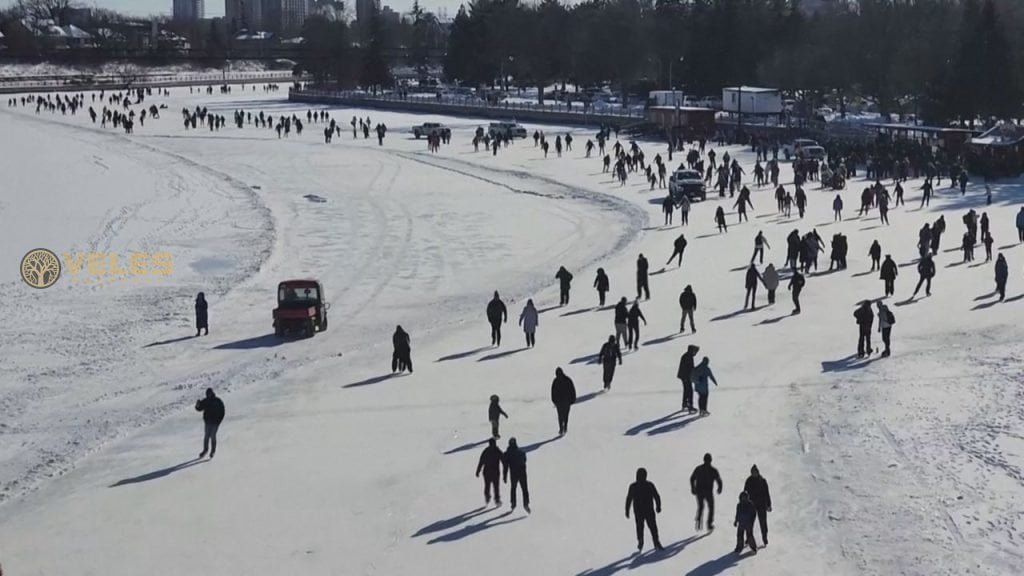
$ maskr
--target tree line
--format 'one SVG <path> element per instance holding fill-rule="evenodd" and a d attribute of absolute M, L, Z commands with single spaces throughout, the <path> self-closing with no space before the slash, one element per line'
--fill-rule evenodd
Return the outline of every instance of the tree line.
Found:
<path fill-rule="evenodd" d="M 472 86 L 501 84 L 501 75 L 514 78 L 514 85 L 542 87 L 560 83 L 581 86 L 611 85 L 623 93 L 672 88 L 703 96 L 719 95 L 725 85 L 760 84 L 815 98 L 831 94 L 843 108 L 849 97 L 868 97 L 881 112 L 916 113 L 927 119 L 938 121 L 1020 117 L 1024 72 L 1024 7 L 1013 0 L 821 0 L 813 11 L 804 10 L 800 0 L 588 0 L 571 6 L 558 0 L 529 4 L 515 0 L 474 0 L 460 9 L 451 26 L 443 68 L 448 79 Z"/>

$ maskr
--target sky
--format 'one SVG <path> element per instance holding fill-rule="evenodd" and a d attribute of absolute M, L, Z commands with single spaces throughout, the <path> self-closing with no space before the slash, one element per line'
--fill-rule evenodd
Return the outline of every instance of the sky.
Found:
<path fill-rule="evenodd" d="M 173 0 L 80 0 L 86 5 L 109 9 L 135 16 L 145 16 L 153 14 L 165 14 L 169 15 L 172 11 Z M 449 17 L 453 17 L 462 3 L 469 0 L 421 0 L 420 4 L 425 8 L 435 12 L 442 8 L 448 11 Z M 224 0 L 205 0 L 205 14 L 207 18 L 224 16 Z M 387 5 L 397 12 L 404 13 L 411 9 L 414 0 L 382 0 L 382 5 Z M 0 0 L 0 7 L 7 7 L 13 5 L 17 0 Z M 346 1 L 346 6 L 351 5 L 354 11 L 354 0 Z"/>

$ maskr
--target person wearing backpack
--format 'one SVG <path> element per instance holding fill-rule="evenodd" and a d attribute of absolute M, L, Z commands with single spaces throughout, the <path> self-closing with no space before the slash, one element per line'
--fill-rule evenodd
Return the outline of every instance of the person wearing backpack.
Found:
<path fill-rule="evenodd" d="M 877 303 L 878 328 L 882 338 L 885 348 L 880 357 L 890 357 L 890 340 L 892 327 L 895 323 L 895 317 L 891 311 L 880 299 Z"/>

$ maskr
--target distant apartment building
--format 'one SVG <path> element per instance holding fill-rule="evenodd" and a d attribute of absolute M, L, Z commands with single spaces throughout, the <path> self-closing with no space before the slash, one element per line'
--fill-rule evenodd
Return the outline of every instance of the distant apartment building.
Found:
<path fill-rule="evenodd" d="M 225 0 L 225 19 L 233 33 L 242 30 L 246 30 L 253 31 L 260 30 L 264 27 L 263 8 L 263 0 Z"/>
<path fill-rule="evenodd" d="M 312 0 L 263 0 L 264 29 L 268 30 L 280 35 L 292 35 L 300 32 L 305 22 L 314 12 L 314 6 Z"/>
<path fill-rule="evenodd" d="M 368 24 L 369 20 L 373 13 L 379 12 L 381 7 L 380 0 L 356 0 L 356 19 L 360 26 L 364 26 Z"/>
<path fill-rule="evenodd" d="M 176 21 L 193 21 L 202 20 L 205 16 L 204 0 L 173 0 L 173 19 Z"/>

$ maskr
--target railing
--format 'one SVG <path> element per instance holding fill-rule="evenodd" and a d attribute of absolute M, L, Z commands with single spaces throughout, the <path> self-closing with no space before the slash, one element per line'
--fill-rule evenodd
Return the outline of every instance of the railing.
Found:
<path fill-rule="evenodd" d="M 291 71 L 272 70 L 273 71 L 237 71 L 229 72 L 185 73 L 165 72 L 160 73 L 118 74 L 77 74 L 42 76 L 14 76 L 0 77 L 0 90 L 20 89 L 53 88 L 85 89 L 112 86 L 124 86 L 130 80 L 133 86 L 171 85 L 177 83 L 185 84 L 254 81 L 289 81 L 293 78 Z"/>
<path fill-rule="evenodd" d="M 493 111 L 524 112 L 534 112 L 556 114 L 569 114 L 599 118 L 604 117 L 620 120 L 624 119 L 641 120 L 645 117 L 643 109 L 610 107 L 597 110 L 592 106 L 577 104 L 572 105 L 558 101 L 544 104 L 517 101 L 489 102 L 473 96 L 451 95 L 441 95 L 441 97 L 416 97 L 395 93 L 372 94 L 360 91 L 336 91 L 320 89 L 305 89 L 293 91 L 297 96 L 335 99 L 356 103 L 361 102 L 372 103 L 376 102 L 403 103 L 426 108 L 433 106 L 444 107 L 456 106 L 461 108 Z"/>

